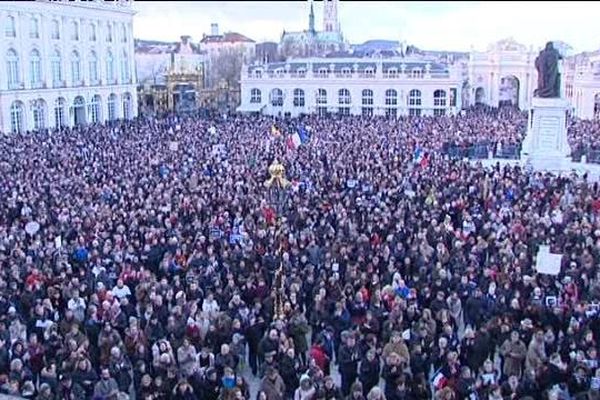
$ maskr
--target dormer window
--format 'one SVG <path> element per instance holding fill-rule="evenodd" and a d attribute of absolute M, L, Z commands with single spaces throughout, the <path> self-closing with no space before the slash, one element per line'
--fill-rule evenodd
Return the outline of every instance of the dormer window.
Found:
<path fill-rule="evenodd" d="M 306 70 L 303 68 L 301 68 L 297 70 L 297 75 L 300 77 L 305 77 L 306 73 Z"/>
<path fill-rule="evenodd" d="M 275 70 L 275 75 L 278 77 L 283 77 L 284 73 L 284 70 L 281 68 L 279 68 Z"/>
<path fill-rule="evenodd" d="M 319 76 L 323 77 L 327 77 L 328 73 L 328 69 L 326 68 L 320 68 L 318 71 Z"/>
<path fill-rule="evenodd" d="M 411 72 L 411 77 L 417 79 L 423 78 L 422 77 L 423 73 L 421 69 L 413 69 Z"/>
<path fill-rule="evenodd" d="M 254 73 L 254 77 L 257 78 L 261 78 L 262 76 L 262 71 L 260 70 L 255 70 Z"/>
<path fill-rule="evenodd" d="M 398 74 L 398 70 L 395 68 L 390 68 L 388 71 L 388 76 L 391 78 L 396 78 Z"/>
<path fill-rule="evenodd" d="M 351 75 L 351 71 L 350 68 L 343 68 L 341 72 L 343 76 L 349 76 Z"/>
<path fill-rule="evenodd" d="M 374 74 L 374 69 L 370 67 L 368 68 L 366 68 L 364 73 L 365 73 L 366 76 L 373 76 Z"/>

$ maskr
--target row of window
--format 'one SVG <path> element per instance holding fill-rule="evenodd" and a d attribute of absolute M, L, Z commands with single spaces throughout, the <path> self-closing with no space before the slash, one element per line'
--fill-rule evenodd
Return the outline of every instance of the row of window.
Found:
<path fill-rule="evenodd" d="M 424 78 L 424 71 L 420 68 L 414 68 L 409 73 L 410 78 Z M 332 71 L 327 68 L 320 68 L 316 73 L 316 77 L 328 77 Z M 359 74 L 363 77 L 375 77 L 375 68 L 367 68 Z M 400 73 L 397 68 L 390 68 L 385 75 L 390 78 L 395 78 L 400 76 Z M 349 68 L 343 68 L 338 75 L 341 77 L 352 77 L 352 70 Z M 285 71 L 282 67 L 274 71 L 274 73 L 269 73 L 269 76 L 283 77 L 285 75 Z M 292 74 L 296 77 L 306 77 L 306 69 L 301 68 Z M 258 69 L 254 71 L 254 78 L 262 78 L 263 72 L 262 70 Z"/>
<path fill-rule="evenodd" d="M 6 67 L 8 89 L 17 89 L 24 88 L 21 75 L 21 68 L 19 54 L 13 49 L 9 49 L 6 56 Z M 29 75 L 31 88 L 41 88 L 44 81 L 42 59 L 40 53 L 37 49 L 33 49 L 29 55 Z M 63 87 L 67 84 L 64 79 L 63 66 L 63 62 L 60 51 L 55 50 L 50 58 L 51 81 L 53 87 Z M 78 51 L 73 51 L 70 55 L 69 61 L 71 82 L 72 86 L 79 86 L 84 84 L 83 77 L 81 56 Z M 95 85 L 99 83 L 99 71 L 98 58 L 96 52 L 91 51 L 87 58 L 87 68 L 89 84 Z M 116 84 L 116 72 L 115 60 L 111 51 L 107 51 L 105 63 L 107 84 Z M 120 63 L 121 83 L 129 83 L 131 78 L 129 59 L 126 51 L 123 51 Z"/>
<path fill-rule="evenodd" d="M 87 123 L 97 123 L 102 121 L 102 101 L 100 95 L 94 95 L 86 108 L 85 99 L 81 96 L 76 97 L 72 106 L 75 125 L 83 125 Z M 11 133 L 22 133 L 26 130 L 25 107 L 22 101 L 14 101 L 11 105 L 10 111 Z M 32 130 L 37 130 L 44 129 L 48 127 L 46 122 L 48 113 L 46 102 L 42 99 L 36 99 L 31 106 L 33 122 Z M 60 97 L 54 101 L 54 126 L 58 128 L 64 127 L 68 125 L 66 120 L 67 110 L 67 103 L 64 98 Z M 133 116 L 133 106 L 132 97 L 128 92 L 123 95 L 122 107 L 123 119 L 130 120 Z M 107 98 L 108 121 L 114 121 L 117 117 L 117 97 L 114 93 Z"/>
<path fill-rule="evenodd" d="M 276 88 L 271 90 L 270 95 L 270 102 L 272 106 L 279 107 L 283 106 L 284 102 L 284 95 L 282 89 Z M 442 108 L 447 106 L 447 94 L 445 90 L 436 90 L 433 95 L 434 101 L 434 107 Z M 422 102 L 422 93 L 419 89 L 414 89 L 409 92 L 407 103 L 408 106 L 421 106 Z M 293 92 L 293 105 L 296 107 L 305 107 L 305 90 L 297 88 Z M 342 106 L 352 104 L 351 94 L 348 89 L 343 88 L 338 90 L 338 104 Z M 385 105 L 392 106 L 398 105 L 398 92 L 394 89 L 389 89 L 385 91 Z M 370 89 L 364 89 L 361 94 L 362 96 L 361 101 L 362 105 L 374 105 L 374 92 Z M 262 103 L 262 93 L 260 89 L 252 88 L 250 94 L 250 103 L 258 104 Z M 324 89 L 318 89 L 316 95 L 316 105 L 327 105 L 327 91 Z M 451 89 L 450 106 L 456 106 L 456 100 L 455 89 Z"/>
<path fill-rule="evenodd" d="M 374 115 L 374 107 L 363 106 L 361 109 L 361 114 L 366 117 L 370 117 Z M 398 108 L 387 108 L 385 111 L 385 117 L 397 117 L 398 113 Z M 408 116 L 420 116 L 422 112 L 421 108 L 408 108 Z M 328 107 L 320 106 L 317 109 L 317 114 L 321 116 L 325 116 L 329 114 Z M 350 107 L 338 107 L 338 115 L 350 115 Z M 447 110 L 443 109 L 434 109 L 434 116 L 444 116 Z"/>
<path fill-rule="evenodd" d="M 8 16 L 5 25 L 5 37 L 12 38 L 16 38 L 17 36 L 16 19 L 12 16 Z M 29 23 L 29 38 L 34 39 L 40 39 L 40 20 L 35 17 L 31 17 Z M 76 21 L 71 21 L 68 28 L 69 29 L 68 34 L 69 39 L 76 41 L 80 40 L 80 24 Z M 52 40 L 61 40 L 61 32 L 59 20 L 55 19 L 50 22 L 50 36 Z M 94 42 L 97 41 L 97 25 L 93 23 L 89 23 L 87 26 L 87 39 Z M 106 26 L 105 39 L 106 42 L 113 42 L 114 38 L 113 27 L 109 22 Z M 128 40 L 128 34 L 126 25 L 122 24 L 121 27 L 121 42 L 126 43 Z"/>

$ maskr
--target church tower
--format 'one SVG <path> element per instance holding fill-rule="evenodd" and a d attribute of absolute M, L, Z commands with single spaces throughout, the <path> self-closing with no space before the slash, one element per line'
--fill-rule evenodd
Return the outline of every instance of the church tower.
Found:
<path fill-rule="evenodd" d="M 311 0 L 310 3 L 309 23 L 309 32 L 311 33 L 315 33 L 315 17 L 314 12 L 313 1 Z"/>
<path fill-rule="evenodd" d="M 338 0 L 324 0 L 324 7 L 323 30 L 326 32 L 339 32 L 338 11 Z"/>

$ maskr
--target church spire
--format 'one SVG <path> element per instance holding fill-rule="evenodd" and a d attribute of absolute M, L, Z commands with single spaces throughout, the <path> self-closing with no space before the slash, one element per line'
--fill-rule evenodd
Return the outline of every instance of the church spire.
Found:
<path fill-rule="evenodd" d="M 338 18 L 338 0 L 324 0 L 324 7 L 323 30 L 326 32 L 339 32 L 340 28 Z"/>
<path fill-rule="evenodd" d="M 315 31 L 315 20 L 314 11 L 313 2 L 314 1 L 310 0 L 310 4 L 309 23 L 309 32 L 314 33 Z"/>

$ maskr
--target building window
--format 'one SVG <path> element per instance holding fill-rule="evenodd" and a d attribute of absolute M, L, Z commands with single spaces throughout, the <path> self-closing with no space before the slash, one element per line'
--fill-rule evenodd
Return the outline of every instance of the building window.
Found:
<path fill-rule="evenodd" d="M 51 63 L 52 77 L 53 87 L 62 87 L 62 64 L 60 52 L 56 49 L 51 58 Z"/>
<path fill-rule="evenodd" d="M 107 74 L 106 72 L 108 84 L 114 84 L 115 82 L 114 60 L 112 53 L 109 51 L 107 54 L 106 62 L 106 66 Z"/>
<path fill-rule="evenodd" d="M 276 107 L 280 107 L 283 106 L 283 101 L 284 103 L 283 97 L 283 93 L 281 89 L 277 88 L 276 88 L 271 91 L 271 102 L 272 106 Z"/>
<path fill-rule="evenodd" d="M 128 38 L 127 37 L 127 29 L 125 25 L 122 25 L 121 39 L 123 43 L 127 43 Z"/>
<path fill-rule="evenodd" d="M 340 89 L 338 92 L 338 101 L 340 105 L 347 105 L 351 104 L 351 97 L 350 93 L 348 89 Z"/>
<path fill-rule="evenodd" d="M 39 99 L 34 102 L 33 107 L 33 114 L 34 130 L 38 131 L 45 128 L 45 123 L 46 109 L 45 102 L 43 99 Z"/>
<path fill-rule="evenodd" d="M 445 107 L 446 105 L 446 92 L 443 90 L 436 90 L 434 93 L 434 107 Z"/>
<path fill-rule="evenodd" d="M 17 133 L 22 133 L 24 130 L 24 109 L 22 101 L 14 101 L 11 106 L 10 110 L 11 126 L 11 132 L 16 134 Z"/>
<path fill-rule="evenodd" d="M 421 95 L 421 91 L 416 89 L 414 89 L 409 92 L 408 104 L 409 108 L 409 115 L 414 116 L 420 116 L 421 112 L 421 106 L 422 102 Z"/>
<path fill-rule="evenodd" d="M 398 70 L 395 68 L 390 68 L 388 71 L 388 78 L 392 78 L 393 79 L 397 78 L 398 74 Z"/>
<path fill-rule="evenodd" d="M 59 40 L 60 38 L 60 28 L 58 20 L 52 20 L 51 23 L 51 39 L 55 40 Z"/>
<path fill-rule="evenodd" d="M 362 92 L 362 105 L 372 105 L 374 104 L 373 95 L 373 91 L 369 89 L 364 89 Z"/>
<path fill-rule="evenodd" d="M 107 29 L 106 40 L 107 42 L 111 42 L 113 41 L 112 26 L 110 23 L 107 23 Z"/>
<path fill-rule="evenodd" d="M 132 107 L 132 99 L 130 94 L 126 92 L 123 96 L 123 119 L 128 120 L 132 119 L 132 111 L 131 113 Z"/>
<path fill-rule="evenodd" d="M 318 72 L 319 77 L 323 77 L 323 78 L 328 76 L 328 69 L 326 68 L 320 68 Z"/>
<path fill-rule="evenodd" d="M 98 63 L 96 54 L 93 50 L 90 54 L 89 59 L 89 68 L 90 84 L 97 84 L 98 82 Z"/>
<path fill-rule="evenodd" d="M 30 82 L 32 88 L 37 88 L 41 86 L 41 59 L 39 51 L 37 49 L 33 49 L 30 55 Z"/>
<path fill-rule="evenodd" d="M 391 117 L 395 118 L 397 115 L 397 109 L 395 108 L 388 108 L 390 109 L 386 109 L 385 112 L 386 117 Z"/>
<path fill-rule="evenodd" d="M 370 117 L 373 116 L 373 108 L 371 107 L 362 107 L 362 116 L 366 117 Z"/>
<path fill-rule="evenodd" d="M 122 83 L 128 83 L 130 82 L 130 78 L 129 63 L 126 50 L 124 51 L 122 55 L 121 62 L 121 79 Z"/>
<path fill-rule="evenodd" d="M 260 78 L 258 79 L 262 78 L 262 71 L 260 70 L 255 70 L 254 73 L 254 77 L 256 78 Z"/>
<path fill-rule="evenodd" d="M 445 115 L 446 99 L 446 92 L 443 90 L 436 90 L 434 93 L 434 116 L 440 116 Z"/>
<path fill-rule="evenodd" d="M 397 91 L 393 89 L 387 89 L 385 93 L 385 104 L 389 106 L 396 106 L 397 104 Z"/>
<path fill-rule="evenodd" d="M 275 70 L 275 76 L 279 78 L 284 76 L 284 70 L 281 68 L 279 68 Z"/>
<path fill-rule="evenodd" d="M 80 40 L 79 39 L 79 27 L 77 22 L 75 21 L 74 20 L 71 24 L 71 28 L 70 39 L 76 41 Z"/>
<path fill-rule="evenodd" d="M 77 86 L 81 84 L 81 76 L 80 59 L 79 55 L 77 51 L 74 51 L 71 56 L 71 72 L 72 84 L 73 86 Z"/>
<path fill-rule="evenodd" d="M 450 106 L 452 107 L 456 107 L 457 88 L 451 88 L 450 91 Z"/>
<path fill-rule="evenodd" d="M 326 105 L 327 103 L 327 93 L 325 89 L 319 89 L 317 90 L 316 103 L 318 105 Z"/>
<path fill-rule="evenodd" d="M 413 69 L 411 72 L 411 77 L 417 79 L 422 78 L 422 70 L 420 69 Z"/>
<path fill-rule="evenodd" d="M 101 103 L 101 99 L 99 95 L 94 95 L 91 101 L 90 106 L 90 115 L 91 123 L 96 123 L 100 122 Z"/>
<path fill-rule="evenodd" d="M 20 84 L 20 67 L 18 55 L 15 50 L 9 49 L 7 53 L 7 61 L 6 59 L 7 67 L 7 73 L 8 89 L 15 89 L 19 88 Z"/>
<path fill-rule="evenodd" d="M 64 98 L 58 98 L 55 102 L 55 107 L 54 111 L 55 119 L 55 125 L 57 128 L 61 128 L 65 126 L 65 112 L 66 102 Z"/>
<path fill-rule="evenodd" d="M 351 72 L 350 68 L 343 68 L 341 72 L 342 76 L 346 77 L 350 77 L 351 76 Z"/>
<path fill-rule="evenodd" d="M 89 41 L 95 42 L 96 40 L 96 27 L 93 23 L 89 25 Z"/>
<path fill-rule="evenodd" d="M 320 116 L 326 116 L 328 113 L 327 107 L 326 107 L 320 106 L 322 107 L 317 107 L 317 114 Z"/>
<path fill-rule="evenodd" d="M 306 70 L 302 68 L 301 68 L 297 70 L 297 76 L 301 78 L 304 78 L 306 75 Z"/>
<path fill-rule="evenodd" d="M 370 77 L 374 76 L 374 69 L 372 68 L 366 68 L 364 73 L 366 77 Z"/>
<path fill-rule="evenodd" d="M 304 90 L 300 89 L 294 89 L 294 96 L 293 105 L 296 107 L 304 107 L 305 105 L 305 97 Z"/>
<path fill-rule="evenodd" d="M 16 37 L 16 29 L 15 18 L 12 16 L 8 16 L 6 20 L 5 31 L 5 36 L 13 38 Z"/>
<path fill-rule="evenodd" d="M 350 114 L 350 107 L 339 107 L 338 110 L 338 115 L 345 116 L 351 115 Z"/>
<path fill-rule="evenodd" d="M 262 101 L 261 96 L 262 98 L 260 89 L 254 88 L 251 91 L 251 96 L 250 103 L 256 104 L 260 104 Z"/>
<path fill-rule="evenodd" d="M 37 18 L 33 17 L 30 21 L 30 28 L 29 37 L 32 39 L 38 39 L 39 37 L 39 22 Z"/>
<path fill-rule="evenodd" d="M 116 96 L 115 94 L 111 94 L 108 99 L 107 106 L 108 104 L 108 121 L 114 121 L 116 118 Z"/>

